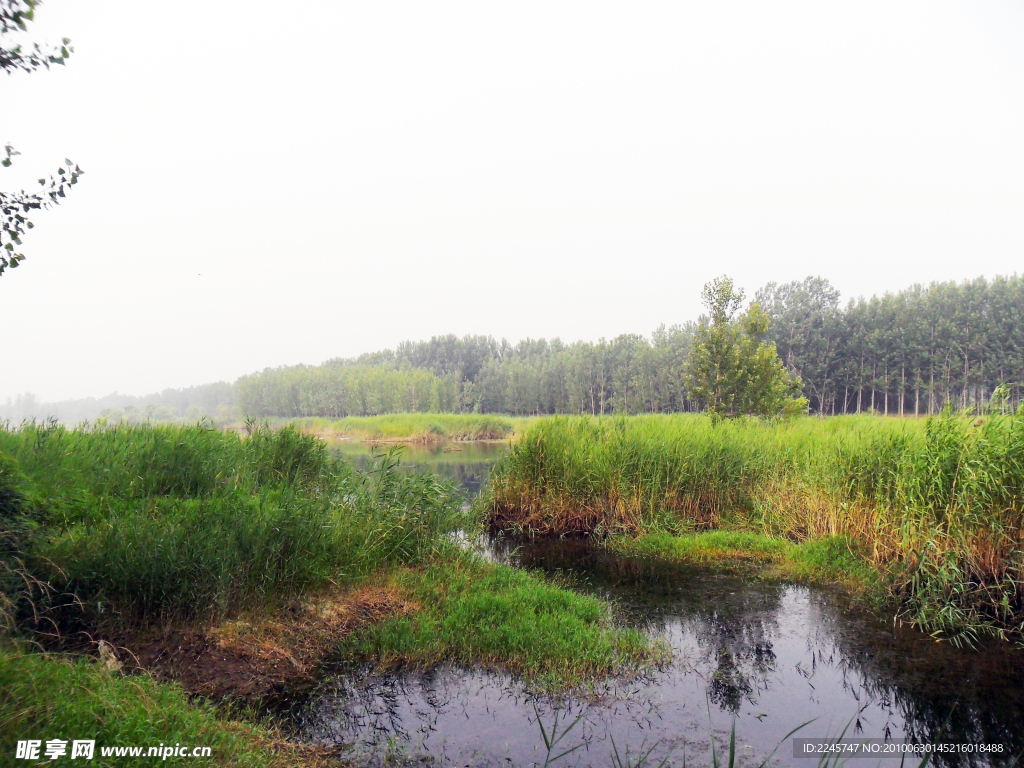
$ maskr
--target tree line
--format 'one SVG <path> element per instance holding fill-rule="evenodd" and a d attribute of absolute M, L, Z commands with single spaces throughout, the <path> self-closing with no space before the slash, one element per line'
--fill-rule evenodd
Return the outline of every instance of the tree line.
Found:
<path fill-rule="evenodd" d="M 310 416 L 337 417 L 398 412 L 475 412 L 525 415 L 562 413 L 621 414 L 698 411 L 707 403 L 686 385 L 686 367 L 696 340 L 712 323 L 706 316 L 682 325 L 661 326 L 649 336 L 627 334 L 594 342 L 528 339 L 513 344 L 487 336 L 439 336 L 426 341 L 405 341 L 395 348 L 312 366 L 277 368 L 242 377 L 235 383 L 171 390 L 144 398 L 117 397 L 133 408 L 166 409 L 180 419 L 202 412 L 215 417 Z M 799 381 L 812 413 L 837 414 L 871 411 L 895 415 L 933 414 L 949 404 L 959 408 L 988 406 L 993 400 L 1014 408 L 1024 396 L 1024 278 L 1015 275 L 957 283 L 946 282 L 840 303 L 839 292 L 820 276 L 783 284 L 771 283 L 756 292 L 754 300 L 768 321 L 765 339 L 773 343 L 783 364 Z M 16 402 L 0 408 L 0 419 L 39 414 L 91 418 L 86 400 L 19 408 Z"/>
<path fill-rule="evenodd" d="M 756 292 L 754 300 L 769 319 L 766 335 L 789 372 L 799 377 L 811 411 L 823 414 L 874 412 L 904 415 L 937 413 L 947 404 L 960 408 L 987 406 L 995 395 L 1007 407 L 1017 406 L 1024 395 L 1024 277 L 1017 276 L 917 285 L 899 292 L 852 300 L 842 307 L 837 290 L 819 276 L 783 284 L 771 283 Z M 684 372 L 697 332 L 710 324 L 707 315 L 685 325 L 661 326 L 648 337 L 629 334 L 606 340 L 566 344 L 558 340 L 528 339 L 514 345 L 485 336 L 438 337 L 332 364 L 408 365 L 459 381 L 459 409 L 517 414 L 576 413 L 594 414 L 699 411 L 700 399 L 686 387 Z"/>
<path fill-rule="evenodd" d="M 399 368 L 387 365 L 337 364 L 328 363 L 320 366 L 297 366 L 272 369 L 240 378 L 236 384 L 238 411 L 247 416 L 263 416 L 286 417 L 313 416 L 340 418 L 350 416 L 367 416 L 403 412 L 455 412 L 459 410 L 458 383 L 453 376 L 437 376 L 428 370 L 406 366 Z"/>
<path fill-rule="evenodd" d="M 772 283 L 758 291 L 755 298 L 771 319 L 769 333 L 784 364 L 801 377 L 806 395 L 814 412 L 830 414 L 872 411 L 903 415 L 935 414 L 947 404 L 958 408 L 981 407 L 996 397 L 1006 408 L 1021 403 L 1024 380 L 1024 277 L 1013 276 L 958 283 L 948 282 L 914 286 L 901 292 L 852 301 L 841 308 L 837 291 L 820 277 L 781 285 Z"/>

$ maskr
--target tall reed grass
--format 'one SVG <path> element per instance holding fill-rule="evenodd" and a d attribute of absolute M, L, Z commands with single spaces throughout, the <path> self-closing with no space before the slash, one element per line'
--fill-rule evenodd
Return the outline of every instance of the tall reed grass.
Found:
<path fill-rule="evenodd" d="M 675 534 L 726 527 L 746 529 L 798 541 L 841 535 L 853 536 L 872 563 L 884 571 L 912 620 L 923 628 L 971 642 L 980 634 L 1024 638 L 1024 411 L 981 418 L 950 413 L 927 420 L 898 420 L 867 416 L 805 419 L 779 425 L 750 420 L 716 424 L 701 416 L 659 416 L 624 418 L 557 418 L 534 423 L 495 471 L 483 503 L 492 526 L 541 533 L 635 534 L 662 530 Z"/>
<path fill-rule="evenodd" d="M 240 607 L 278 601 L 304 590 L 321 588 L 396 563 L 416 563 L 429 556 L 460 522 L 461 498 L 450 482 L 436 476 L 398 472 L 396 454 L 379 454 L 369 472 L 357 473 L 347 462 L 331 456 L 322 442 L 288 427 L 277 432 L 250 424 L 248 437 L 218 432 L 203 426 L 126 426 L 68 429 L 50 422 L 0 430 L 0 508 L 9 609 L 22 617 L 42 599 L 74 601 L 94 618 L 152 624 L 161 621 L 214 619 Z"/>

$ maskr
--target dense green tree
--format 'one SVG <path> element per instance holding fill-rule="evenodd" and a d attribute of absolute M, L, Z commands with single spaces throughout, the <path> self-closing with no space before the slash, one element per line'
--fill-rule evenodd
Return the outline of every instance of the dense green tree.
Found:
<path fill-rule="evenodd" d="M 788 369 L 802 380 L 805 393 L 814 409 L 824 413 L 835 398 L 839 358 L 842 339 L 838 292 L 825 280 L 819 277 L 808 277 L 805 281 L 782 284 L 770 283 L 756 293 L 755 300 L 770 319 L 771 337 L 775 343 L 778 354 Z"/>
<path fill-rule="evenodd" d="M 709 312 L 707 321 L 698 326 L 685 372 L 685 379 L 692 397 L 703 403 L 707 411 L 715 418 L 743 415 L 770 417 L 806 412 L 807 402 L 800 394 L 800 380 L 789 374 L 778 356 L 774 343 L 765 339 L 770 320 L 755 301 L 744 314 L 738 314 L 744 295 L 729 278 L 724 276 L 706 284 L 702 292 L 702 299 Z"/>

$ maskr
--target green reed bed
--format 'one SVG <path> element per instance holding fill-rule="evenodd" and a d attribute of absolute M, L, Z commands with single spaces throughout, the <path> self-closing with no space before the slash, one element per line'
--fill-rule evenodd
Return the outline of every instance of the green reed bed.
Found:
<path fill-rule="evenodd" d="M 537 422 L 521 437 L 505 460 L 495 468 L 487 504 L 492 521 L 504 527 L 518 527 L 540 533 L 592 533 L 637 532 L 656 529 L 681 532 L 718 527 L 726 516 L 748 518 L 763 509 L 761 489 L 775 481 L 806 476 L 806 471 L 829 446 L 861 444 L 871 429 L 879 434 L 902 433 L 897 422 L 881 419 L 801 420 L 772 425 L 755 420 L 728 421 L 717 425 L 705 417 L 690 415 L 626 417 L 558 417 Z"/>
<path fill-rule="evenodd" d="M 927 420 L 903 420 L 866 416 L 769 423 L 745 419 L 715 424 L 703 417 L 559 418 L 535 423 L 496 469 L 483 504 L 492 526 L 534 532 L 644 535 L 658 531 L 678 537 L 713 529 L 745 530 L 792 541 L 822 541 L 835 536 L 849 537 L 856 551 L 883 573 L 910 618 L 923 628 L 972 642 L 979 633 L 1018 638 L 1024 637 L 1024 547 L 1024 413 L 980 418 L 950 414 Z"/>
<path fill-rule="evenodd" d="M 476 600 L 511 606 L 505 588 L 536 608 L 503 617 L 510 634 L 475 646 L 472 613 L 453 613 L 440 636 L 462 637 L 463 643 L 451 658 L 472 663 L 478 650 L 483 659 L 515 658 L 525 668 L 519 639 L 533 635 L 538 646 L 563 643 L 561 619 L 540 627 L 537 616 L 551 616 L 567 605 L 567 619 L 607 607 L 503 566 L 485 565 L 458 549 L 450 535 L 465 522 L 461 498 L 451 481 L 432 474 L 399 472 L 397 449 L 377 456 L 368 472 L 356 472 L 347 461 L 331 456 L 323 442 L 289 427 L 278 431 L 251 425 L 248 437 L 195 427 L 146 426 L 67 429 L 51 424 L 0 431 L 0 507 L 4 515 L 3 584 L 7 617 L 23 626 L 48 622 L 39 611 L 51 607 L 55 620 L 77 615 L 77 626 L 140 626 L 210 622 L 249 609 L 272 610 L 294 597 L 372 578 L 385 581 L 395 569 L 423 574 L 421 581 L 395 582 L 433 620 L 441 606 L 457 605 L 423 590 L 426 583 L 445 586 L 445 596 L 459 583 L 465 606 Z M 614 644 L 612 627 L 587 617 L 587 645 Z M 441 647 L 425 635 L 421 647 Z M 424 659 L 436 651 L 416 652 Z M 607 667 L 588 660 L 594 670 Z"/>
<path fill-rule="evenodd" d="M 7 592 L 37 601 L 18 608 L 23 614 L 42 600 L 72 595 L 91 618 L 148 624 L 178 620 L 212 620 L 248 605 L 274 603 L 306 590 L 322 588 L 393 564 L 421 561 L 442 544 L 442 537 L 459 525 L 461 498 L 449 482 L 430 475 L 410 475 L 397 471 L 395 457 L 381 456 L 368 474 L 356 473 L 348 464 L 330 456 L 322 442 L 289 428 L 277 432 L 255 427 L 247 439 L 201 427 L 142 426 L 68 430 L 57 425 L 30 425 L 19 431 L 0 430 L 0 454 L 5 456 L 0 484 L 12 500 L 5 503 Z"/>

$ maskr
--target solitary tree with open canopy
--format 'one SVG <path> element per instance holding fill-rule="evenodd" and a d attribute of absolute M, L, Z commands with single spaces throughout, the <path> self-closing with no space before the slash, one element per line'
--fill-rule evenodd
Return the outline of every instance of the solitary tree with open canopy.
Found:
<path fill-rule="evenodd" d="M 786 416 L 806 413 L 808 401 L 800 395 L 801 383 L 798 377 L 791 376 L 778 356 L 773 342 L 764 341 L 770 320 L 755 301 L 744 314 L 738 314 L 744 298 L 743 290 L 736 288 L 730 278 L 723 276 L 703 286 L 702 299 L 710 314 L 697 329 L 685 373 L 685 382 L 693 398 L 702 403 L 713 418 L 753 415 L 764 417 Z"/>

